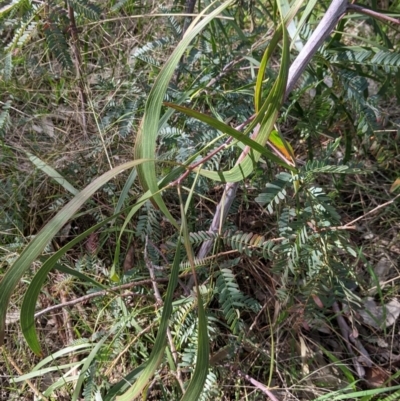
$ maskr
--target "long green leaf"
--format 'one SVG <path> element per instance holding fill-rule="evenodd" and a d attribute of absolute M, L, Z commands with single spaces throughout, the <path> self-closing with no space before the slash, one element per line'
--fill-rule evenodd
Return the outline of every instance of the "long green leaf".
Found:
<path fill-rule="evenodd" d="M 66 190 L 72 194 L 76 195 L 80 192 L 71 184 L 59 173 L 45 162 L 38 157 L 33 155 L 25 150 L 26 154 L 32 163 L 34 164 L 41 170 L 51 178 L 61 185 Z"/>
<path fill-rule="evenodd" d="M 130 382 L 138 378 L 143 370 L 145 366 L 141 365 L 134 369 L 121 380 L 112 386 L 105 396 L 104 397 L 104 401 L 111 401 L 115 400 L 115 397 L 123 391 L 124 391 L 130 386 Z"/>
<path fill-rule="evenodd" d="M 76 237 L 65 245 L 49 258 L 45 262 L 36 274 L 31 282 L 25 295 L 21 309 L 20 324 L 21 324 L 22 332 L 29 346 L 36 354 L 40 355 L 41 351 L 40 345 L 37 336 L 34 320 L 35 309 L 42 284 L 45 280 L 49 271 L 54 268 L 65 273 L 73 275 L 79 278 L 83 281 L 87 281 L 100 288 L 106 288 L 106 287 L 80 272 L 68 268 L 57 263 L 57 262 L 67 251 L 80 242 L 92 233 L 106 224 L 116 219 L 121 213 L 126 212 L 126 209 L 113 215 L 98 223 Z"/>
<path fill-rule="evenodd" d="M 49 258 L 47 260 L 35 275 L 30 284 L 25 294 L 21 308 L 20 323 L 23 334 L 28 345 L 35 354 L 41 355 L 41 347 L 36 332 L 34 315 L 38 297 L 44 282 L 52 268 L 55 268 L 68 274 L 77 276 L 82 281 L 87 281 L 101 288 L 105 289 L 106 287 L 80 272 L 57 264 L 57 262 L 71 246 L 70 246 L 65 250 L 63 248 Z"/>
<path fill-rule="evenodd" d="M 71 401 L 76 401 L 80 398 L 81 388 L 85 378 L 87 370 L 88 370 L 92 362 L 96 356 L 104 342 L 109 337 L 110 333 L 109 333 L 103 337 L 96 345 L 87 357 L 84 363 L 80 372 L 79 377 L 76 383 L 74 391 L 71 398 Z"/>
<path fill-rule="evenodd" d="M 209 362 L 209 342 L 207 329 L 208 325 L 201 294 L 198 291 L 198 339 L 197 354 L 196 367 L 188 387 L 181 401 L 189 401 L 198 400 L 203 390 L 206 379 L 207 378 Z"/>
<path fill-rule="evenodd" d="M 256 114 L 260 111 L 262 99 L 262 94 L 263 84 L 265 72 L 268 62 L 272 55 L 282 35 L 282 23 L 275 32 L 269 43 L 269 44 L 265 51 L 261 60 L 260 66 L 257 77 L 255 89 L 255 95 L 254 97 Z"/>
<path fill-rule="evenodd" d="M 181 401 L 185 401 L 198 400 L 203 390 L 205 381 L 207 377 L 209 364 L 209 350 L 208 329 L 207 320 L 203 304 L 201 293 L 196 280 L 195 279 L 196 286 L 198 313 L 198 335 L 197 354 L 195 371 L 194 372 L 189 385 Z M 191 201 L 198 176 L 195 179 L 188 197 L 186 201 L 186 207 L 184 208 L 179 186 L 178 191 L 181 208 L 182 234 L 188 259 L 192 269 L 192 273 L 195 274 L 195 267 L 194 254 L 190 239 L 186 216 L 187 214 L 187 209 Z"/>
<path fill-rule="evenodd" d="M 272 152 L 266 151 L 264 147 L 268 140 L 269 136 L 273 129 L 282 103 L 284 99 L 289 66 L 289 43 L 286 29 L 280 29 L 274 36 L 274 40 L 272 44 L 272 49 L 276 46 L 278 38 L 283 34 L 283 49 L 281 61 L 281 65 L 278 76 L 268 96 L 263 105 L 259 107 L 258 115 L 243 134 L 221 122 L 194 111 L 190 111 L 191 115 L 225 132 L 246 144 L 252 149 L 235 167 L 228 171 L 215 172 L 206 170 L 201 170 L 202 175 L 217 181 L 232 182 L 236 182 L 241 180 L 248 176 L 253 171 L 255 166 L 262 154 L 268 154 L 268 158 L 282 165 L 282 162 Z M 246 133 L 253 129 L 257 132 L 255 140 L 246 137 Z M 169 104 L 169 106 L 186 113 L 189 114 L 188 109 L 178 106 Z M 256 84 L 256 93 L 261 93 L 262 80 L 258 80 Z M 296 169 L 284 166 L 292 170 Z M 260 146 L 255 145 L 256 142 Z M 198 169 L 193 170 L 198 172 Z M 266 53 L 269 53 L 267 49 Z"/>
<path fill-rule="evenodd" d="M 207 124 L 220 131 L 229 135 L 258 152 L 270 160 L 294 172 L 297 170 L 294 167 L 286 163 L 275 155 L 269 150 L 247 136 L 226 124 L 214 118 L 207 115 L 185 107 L 184 106 L 180 106 L 166 102 L 166 105 L 189 116 L 193 117 Z M 214 173 L 208 170 L 200 169 L 196 169 L 193 171 L 199 171 L 201 175 L 203 175 L 216 180 L 225 180 L 225 175 L 229 172 Z M 237 181 L 241 180 L 243 177 L 241 174 L 234 177 Z M 278 141 L 274 139 L 273 144 Z M 228 178 L 232 179 L 231 174 Z M 232 183 L 236 181 L 228 181 Z"/>
<path fill-rule="evenodd" d="M 353 401 L 359 398 L 371 395 L 375 396 L 379 394 L 388 393 L 392 391 L 398 390 L 400 389 L 400 385 L 395 386 L 379 388 L 354 392 L 350 392 L 346 394 L 337 394 L 344 391 L 345 389 L 332 393 L 321 396 L 313 401 L 332 401 L 349 400 Z M 349 389 L 350 389 L 349 385 L 346 389 Z"/>
<path fill-rule="evenodd" d="M 4 336 L 6 313 L 11 295 L 24 273 L 41 253 L 47 244 L 70 219 L 76 212 L 98 189 L 118 174 L 125 170 L 139 165 L 148 160 L 134 160 L 112 169 L 95 180 L 77 195 L 52 218 L 35 237 L 24 250 L 19 257 L 7 271 L 0 283 L 0 345 L 4 343 Z"/>
<path fill-rule="evenodd" d="M 162 69 L 156 80 L 147 100 L 144 114 L 136 140 L 134 153 L 136 159 L 147 158 L 154 158 L 156 150 L 156 142 L 158 131 L 160 114 L 163 100 L 170 80 L 186 49 L 190 43 L 205 27 L 208 23 L 231 4 L 234 0 L 228 0 L 204 17 L 204 15 L 215 4 L 213 3 L 197 16 L 176 48 Z M 160 209 L 172 224 L 178 228 L 178 224 L 170 213 L 163 200 L 160 194 L 157 193 L 159 189 L 157 183 L 155 161 L 146 164 L 138 168 L 138 174 L 142 185 L 146 191 L 150 190 L 153 195 L 153 199 Z"/>
<path fill-rule="evenodd" d="M 167 331 L 169 321 L 172 311 L 172 304 L 174 296 L 174 292 L 178 282 L 180 259 L 180 237 L 177 242 L 178 243 L 169 281 L 161 318 L 158 333 L 152 350 L 148 360 L 146 366 L 141 373 L 138 379 L 130 389 L 120 396 L 115 399 L 118 401 L 130 401 L 136 398 L 142 391 L 162 361 L 166 345 Z"/>

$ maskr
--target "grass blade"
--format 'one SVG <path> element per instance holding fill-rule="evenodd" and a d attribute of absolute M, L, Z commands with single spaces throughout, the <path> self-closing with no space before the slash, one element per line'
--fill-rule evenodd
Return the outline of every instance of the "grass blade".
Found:
<path fill-rule="evenodd" d="M 0 345 L 4 343 L 4 336 L 6 312 L 12 292 L 24 273 L 41 253 L 48 243 L 86 201 L 100 188 L 106 183 L 124 170 L 137 166 L 147 160 L 135 160 L 130 162 L 125 163 L 120 166 L 116 167 L 99 177 L 79 193 L 54 216 L 42 229 L 24 250 L 20 256 L 8 270 L 3 277 L 0 283 Z"/>
<path fill-rule="evenodd" d="M 39 158 L 26 151 L 25 152 L 31 162 L 38 168 L 51 178 L 55 180 L 59 184 L 67 191 L 74 195 L 76 195 L 80 192 L 71 184 L 59 173 L 45 162 Z"/>
<path fill-rule="evenodd" d="M 193 249 L 190 241 L 188 227 L 186 218 L 187 210 L 192 198 L 196 182 L 198 176 L 197 174 L 186 202 L 186 207 L 184 208 L 179 186 L 178 191 L 181 207 L 182 233 L 184 241 L 185 247 L 195 280 L 197 297 L 198 317 L 198 329 L 197 350 L 196 367 L 188 387 L 181 401 L 187 401 L 198 400 L 203 390 L 205 381 L 207 377 L 209 364 L 209 344 L 207 319 L 204 308 L 201 293 L 196 279 L 194 255 Z"/>
<path fill-rule="evenodd" d="M 144 116 L 140 126 L 135 145 L 135 158 L 154 158 L 156 151 L 156 141 L 158 132 L 159 122 L 162 104 L 169 82 L 186 49 L 190 43 L 201 30 L 205 28 L 208 23 L 230 5 L 234 1 L 228 0 L 218 7 L 205 17 L 203 16 L 215 3 L 204 9 L 192 23 L 183 38 L 174 51 L 159 74 L 150 93 L 146 104 Z M 155 163 L 153 160 L 138 168 L 138 174 L 142 185 L 145 191 L 150 190 L 153 195 L 154 201 L 171 223 L 177 228 L 179 228 L 177 223 L 170 213 L 158 191 Z"/>
<path fill-rule="evenodd" d="M 130 401 L 138 397 L 160 364 L 164 355 L 167 339 L 166 335 L 170 317 L 172 312 L 172 305 L 175 289 L 178 282 L 180 258 L 180 239 L 178 239 L 176 252 L 171 272 L 170 280 L 168 286 L 158 333 L 152 351 L 145 367 L 141 373 L 138 379 L 130 389 L 120 396 L 115 399 L 118 401 Z"/>

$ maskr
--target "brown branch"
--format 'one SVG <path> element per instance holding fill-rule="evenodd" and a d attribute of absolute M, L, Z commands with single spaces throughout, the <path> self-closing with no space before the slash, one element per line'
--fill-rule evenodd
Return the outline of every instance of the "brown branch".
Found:
<path fill-rule="evenodd" d="M 134 296 L 139 297 L 144 295 L 131 292 L 122 294 L 117 293 L 118 290 L 129 289 L 136 286 L 152 284 L 153 281 L 151 279 L 147 279 L 136 282 L 129 283 L 107 289 L 88 294 L 78 298 L 59 304 L 51 306 L 35 313 L 35 319 L 43 315 L 55 310 L 85 302 L 93 298 L 106 295 L 114 292 L 118 297 Z M 157 281 L 160 282 L 165 282 L 169 281 L 169 278 L 158 278 Z"/>
<path fill-rule="evenodd" d="M 45 401 L 49 401 L 49 399 L 43 395 L 39 389 L 35 386 L 31 380 L 27 379 L 25 381 L 28 385 L 37 398 L 37 399 Z M 19 375 L 22 377 L 23 373 L 19 367 L 19 366 L 14 360 L 9 353 L 6 347 L 3 347 L 2 350 L 5 354 L 8 362 L 12 365 Z"/>
<path fill-rule="evenodd" d="M 346 11 L 348 4 L 348 0 L 333 0 L 317 27 L 289 69 L 289 75 L 286 90 L 286 97 L 290 94 L 301 75 L 308 65 L 310 61 L 324 41 L 332 32 L 337 23 L 342 17 Z"/>
<path fill-rule="evenodd" d="M 365 218 L 367 216 L 374 213 L 378 210 L 387 206 L 393 203 L 399 196 L 400 198 L 400 193 L 393 198 L 393 199 L 378 206 L 366 213 L 364 215 L 357 218 L 346 224 L 344 227 L 354 226 L 354 223 Z"/>
<path fill-rule="evenodd" d="M 400 19 L 397 19 L 390 16 L 370 9 L 362 5 L 352 4 L 347 5 L 348 10 L 356 12 L 376 18 L 381 20 L 385 22 L 391 22 L 400 25 Z"/>
<path fill-rule="evenodd" d="M 361 343 L 352 333 L 352 331 L 343 317 L 339 306 L 337 302 L 334 302 L 332 307 L 334 312 L 335 312 L 337 321 L 344 340 L 349 353 L 352 357 L 353 363 L 359 378 L 364 378 L 365 374 L 365 370 L 360 361 L 360 356 L 363 362 L 369 367 L 371 367 L 372 363 L 368 352 Z M 353 347 L 359 351 L 360 355 L 357 357 L 353 351 Z"/>
<path fill-rule="evenodd" d="M 237 372 L 238 376 L 243 378 L 248 381 L 258 389 L 268 396 L 271 401 L 279 401 L 271 391 L 265 385 L 258 381 L 254 379 L 240 370 L 237 370 Z"/>

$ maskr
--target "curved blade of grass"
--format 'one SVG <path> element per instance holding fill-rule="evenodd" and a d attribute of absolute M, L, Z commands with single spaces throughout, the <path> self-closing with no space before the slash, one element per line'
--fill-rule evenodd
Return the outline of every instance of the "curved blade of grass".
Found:
<path fill-rule="evenodd" d="M 365 390 L 356 392 L 350 392 L 346 394 L 339 394 L 349 388 L 349 386 L 340 391 L 338 391 L 333 394 L 328 394 L 321 396 L 313 401 L 332 401 L 349 400 L 353 401 L 359 398 L 367 396 L 375 396 L 379 394 L 386 393 L 400 389 L 400 385 L 395 386 L 379 388 L 369 390 Z"/>
<path fill-rule="evenodd" d="M 101 347 L 105 341 L 109 336 L 112 333 L 109 333 L 103 337 L 96 345 L 87 357 L 83 365 L 78 378 L 74 391 L 72 395 L 71 401 L 76 401 L 80 398 L 81 388 L 86 375 L 86 373 Z"/>
<path fill-rule="evenodd" d="M 254 98 L 255 104 L 255 110 L 257 114 L 259 112 L 262 104 L 262 92 L 263 86 L 262 86 L 264 79 L 265 71 L 269 60 L 276 48 L 282 35 L 282 24 L 280 24 L 278 28 L 275 32 L 270 41 L 270 42 L 263 55 L 258 72 L 255 89 L 255 94 Z"/>
<path fill-rule="evenodd" d="M 292 17 L 286 25 L 287 27 L 288 33 L 292 40 L 292 48 L 293 46 L 300 52 L 303 47 L 303 43 L 301 39 L 297 37 L 296 33 L 298 33 L 299 29 L 296 25 L 294 18 Z M 292 10 L 291 9 L 288 0 L 280 0 L 280 10 L 286 21 L 286 15 L 290 14 L 290 12 L 295 11 L 296 15 L 304 0 L 297 0 L 292 6 Z"/>
<path fill-rule="evenodd" d="M 80 360 L 82 361 L 77 361 L 65 364 L 62 364 L 45 368 L 38 370 L 32 371 L 28 373 L 13 379 L 11 380 L 15 383 L 16 383 L 32 379 L 33 378 L 44 376 L 45 374 L 56 371 L 60 372 L 65 369 L 72 368 L 70 367 L 75 367 L 76 369 L 84 363 L 84 360 Z"/>
<path fill-rule="evenodd" d="M 209 342 L 207 328 L 207 319 L 206 317 L 201 294 L 198 292 L 198 341 L 197 352 L 196 367 L 189 385 L 181 401 L 189 401 L 198 400 L 203 390 L 206 379 L 207 378 L 209 362 Z"/>
<path fill-rule="evenodd" d="M 116 167 L 99 177 L 79 193 L 54 216 L 42 229 L 29 244 L 10 268 L 7 270 L 0 283 L 0 345 L 4 344 L 4 336 L 6 312 L 12 292 L 24 273 L 41 253 L 47 244 L 68 221 L 85 202 L 100 188 L 106 183 L 120 173 L 125 170 L 139 165 L 148 160 L 135 160 Z"/>
<path fill-rule="evenodd" d="M 198 316 L 198 337 L 197 348 L 196 367 L 188 387 L 181 401 L 187 401 L 198 400 L 203 390 L 205 381 L 207 377 L 209 365 L 209 344 L 207 324 L 207 319 L 204 308 L 201 293 L 196 280 L 195 280 L 197 296 Z M 178 188 L 178 192 L 180 200 L 181 210 L 182 232 L 186 251 L 192 270 L 192 272 L 195 276 L 195 265 L 193 248 L 190 241 L 188 227 L 186 217 L 187 212 L 194 190 L 198 175 L 193 184 L 184 208 L 179 186 Z"/>
<path fill-rule="evenodd" d="M 66 267 L 56 263 L 67 250 L 63 248 L 50 257 L 46 261 L 33 278 L 25 294 L 21 308 L 20 323 L 22 332 L 28 345 L 36 355 L 41 355 L 41 347 L 37 335 L 34 315 L 38 297 L 44 282 L 47 277 L 49 272 L 54 268 L 65 273 L 76 276 L 82 281 L 87 281 L 100 288 L 106 289 L 106 287 L 80 272 Z M 72 247 L 68 247 L 69 250 Z"/>
<path fill-rule="evenodd" d="M 138 378 L 143 370 L 144 369 L 144 365 L 140 365 L 133 370 L 121 380 L 117 383 L 111 387 L 111 388 L 104 397 L 103 401 L 110 401 L 114 400 L 117 395 L 124 391 L 130 386 L 130 382 Z"/>
<path fill-rule="evenodd" d="M 292 45 L 291 47 L 295 46 L 298 51 L 300 52 L 303 46 L 302 42 L 298 38 L 300 32 L 313 10 L 318 1 L 319 0 L 308 0 L 306 4 L 306 6 L 303 12 L 300 20 L 297 25 L 296 31 L 294 33 L 289 31 L 292 41 Z M 300 47 L 299 43 L 301 43 Z M 303 1 L 300 2 L 303 3 Z"/>
<path fill-rule="evenodd" d="M 138 379 L 130 389 L 120 396 L 116 397 L 116 401 L 130 401 L 138 397 L 162 361 L 167 341 L 167 330 L 172 310 L 172 304 L 174 297 L 174 292 L 178 282 L 180 259 L 180 237 L 177 242 L 177 246 L 167 290 L 158 332 L 154 345 L 146 365 Z"/>
<path fill-rule="evenodd" d="M 59 173 L 45 162 L 38 157 L 33 155 L 26 151 L 24 151 L 28 157 L 31 162 L 38 168 L 51 178 L 55 180 L 59 184 L 67 191 L 74 195 L 76 195 L 80 192 L 71 184 Z"/>
<path fill-rule="evenodd" d="M 62 266 L 56 262 L 70 249 L 92 233 L 106 224 L 116 219 L 121 213 L 126 212 L 126 210 L 125 210 L 113 215 L 91 227 L 87 230 L 76 237 L 60 249 L 55 254 L 48 258 L 34 277 L 25 295 L 21 311 L 20 322 L 23 334 L 32 351 L 39 355 L 41 354 L 41 348 L 37 336 L 34 320 L 35 308 L 37 303 L 37 299 L 40 292 L 41 286 L 35 281 L 40 279 L 43 283 L 49 271 L 53 268 L 68 274 L 74 275 L 79 278 L 91 282 L 96 286 L 106 289 L 106 287 L 92 279 L 75 270 Z"/>
<path fill-rule="evenodd" d="M 140 208 L 147 200 L 151 199 L 152 195 L 150 191 L 148 191 L 140 197 L 136 204 L 131 207 L 129 212 L 120 230 L 120 232 L 115 248 L 113 264 L 110 273 L 110 277 L 112 281 L 118 281 L 119 279 L 118 275 L 116 271 L 116 267 L 119 262 L 121 240 L 124 233 L 126 227 L 136 213 Z M 184 166 L 179 166 L 170 172 L 161 180 L 159 184 L 159 188 L 162 188 L 157 192 L 161 193 L 169 183 L 178 178 L 185 170 Z M 195 159 L 190 158 L 190 162 Z"/>
<path fill-rule="evenodd" d="M 156 141 L 162 104 L 169 82 L 173 75 L 175 69 L 189 44 L 213 18 L 219 14 L 234 1 L 228 0 L 205 17 L 201 19 L 204 15 L 215 4 L 213 3 L 203 11 L 192 23 L 184 36 L 162 69 L 155 82 L 146 103 L 144 116 L 140 125 L 138 134 L 136 140 L 134 153 L 136 159 L 150 158 L 154 158 L 156 150 Z M 146 191 L 149 190 L 153 195 L 153 200 L 168 219 L 176 228 L 179 228 L 177 223 L 170 213 L 163 200 L 161 194 L 157 193 L 159 189 L 157 183 L 156 171 L 154 160 L 138 168 L 138 173 L 141 184 Z"/>
<path fill-rule="evenodd" d="M 356 380 L 349 368 L 334 355 L 330 352 L 321 346 L 320 347 L 320 348 L 334 364 L 335 368 L 339 368 L 342 372 L 350 384 L 348 385 L 354 390 L 356 390 Z"/>
<path fill-rule="evenodd" d="M 121 239 L 125 231 L 127 225 L 135 214 L 140 208 L 144 202 L 152 198 L 152 195 L 150 191 L 148 191 L 141 196 L 134 206 L 132 206 L 120 230 L 120 234 L 117 240 L 115 248 L 114 259 L 112 268 L 110 274 L 111 279 L 118 282 L 119 278 L 116 272 L 116 267 L 119 261 Z M 170 183 L 178 178 L 185 170 L 185 166 L 188 168 L 193 161 L 199 156 L 201 156 L 201 150 L 188 158 L 184 165 L 179 165 L 162 178 L 158 184 L 159 189 L 157 193 L 161 193 Z M 167 112 L 170 116 L 175 110 L 172 109 L 172 112 Z M 214 141 L 211 141 L 209 145 L 211 147 Z"/>
<path fill-rule="evenodd" d="M 77 344 L 70 345 L 46 357 L 39 362 L 35 366 L 32 370 L 33 371 L 40 369 L 48 364 L 53 363 L 59 358 L 62 358 L 72 354 L 80 355 L 88 352 L 87 349 L 94 347 L 94 343 L 86 342 L 85 343 Z"/>
<path fill-rule="evenodd" d="M 256 112 L 258 112 L 261 104 L 262 83 L 264 78 L 265 72 L 266 67 L 271 56 L 282 34 L 282 28 L 284 23 L 288 27 L 289 33 L 292 38 L 294 44 L 297 48 L 298 43 L 302 48 L 302 43 L 296 42 L 296 37 L 295 33 L 292 28 L 295 26 L 294 19 L 302 4 L 305 0 L 298 0 L 294 2 L 290 8 L 287 0 L 281 0 L 278 4 L 281 14 L 281 16 L 284 16 L 283 23 L 279 25 L 270 42 L 263 56 L 258 73 L 255 94 L 255 106 Z M 298 48 L 299 52 L 302 49 Z"/>
<path fill-rule="evenodd" d="M 280 132 L 276 130 L 272 130 L 270 134 L 268 140 L 268 141 L 286 157 L 286 159 L 294 163 L 295 163 L 295 157 L 293 149 L 291 146 L 280 133 Z"/>
<path fill-rule="evenodd" d="M 282 103 L 284 99 L 289 68 L 289 43 L 286 29 L 277 30 L 282 31 L 283 39 L 283 48 L 279 73 L 277 78 L 273 86 L 264 103 L 260 108 L 257 116 L 245 131 L 245 135 L 254 129 L 255 141 L 264 147 L 267 142 L 270 134 L 274 127 Z M 235 179 L 238 172 L 244 176 L 249 175 L 253 170 L 255 166 L 262 154 L 252 149 L 229 173 Z M 261 91 L 262 80 L 258 80 L 256 84 L 256 93 Z M 273 35 L 279 39 L 280 32 Z M 272 47 L 275 45 L 272 42 Z"/>
<path fill-rule="evenodd" d="M 133 169 L 130 174 L 124 185 L 124 186 L 119 197 L 117 205 L 115 209 L 115 213 L 118 213 L 121 209 L 125 201 L 129 194 L 129 191 L 133 184 L 137 176 L 137 170 Z"/>
<path fill-rule="evenodd" d="M 283 161 L 266 148 L 247 136 L 226 124 L 221 121 L 207 115 L 185 107 L 165 102 L 165 105 L 205 123 L 220 131 L 229 135 L 255 150 L 270 160 L 292 171 L 296 171 L 296 169 Z M 226 181 L 226 173 L 228 176 L 229 180 L 233 178 L 237 181 L 241 180 L 243 177 L 241 173 L 232 177 L 231 170 L 227 172 L 216 173 L 208 170 L 200 169 L 195 169 L 195 171 L 200 171 L 200 174 L 216 180 L 221 180 L 221 174 Z M 275 135 L 271 142 L 281 150 L 283 144 L 282 140 L 279 142 Z M 285 156 L 289 153 L 285 150 Z M 287 158 L 291 161 L 291 156 Z M 232 183 L 236 181 L 228 181 Z"/>
<path fill-rule="evenodd" d="M 258 115 L 251 125 L 247 132 L 253 128 L 257 129 L 257 124 L 260 124 L 256 138 L 253 140 L 236 130 L 217 120 L 190 109 L 190 115 L 191 115 L 236 138 L 247 145 L 252 149 L 240 163 L 227 172 L 216 172 L 205 170 L 201 170 L 201 174 L 214 180 L 228 182 L 237 182 L 248 176 L 254 170 L 254 166 L 261 156 L 261 154 L 266 154 L 269 159 L 282 164 L 282 161 L 271 152 L 265 149 L 264 147 L 274 126 L 279 110 L 284 99 L 289 66 L 289 44 L 286 29 L 281 29 L 283 36 L 283 49 L 281 61 L 281 67 L 276 81 L 271 91 L 266 100 L 260 109 Z M 189 114 L 189 109 L 174 105 L 167 104 L 175 109 Z M 258 80 L 256 86 L 256 93 L 261 92 L 262 80 Z M 272 46 L 273 49 L 281 35 L 278 31 L 274 36 L 276 38 Z"/>

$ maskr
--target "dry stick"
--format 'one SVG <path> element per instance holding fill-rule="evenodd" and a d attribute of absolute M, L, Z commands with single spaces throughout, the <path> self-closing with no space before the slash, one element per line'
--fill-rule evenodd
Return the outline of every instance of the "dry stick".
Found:
<path fill-rule="evenodd" d="M 355 219 L 348 223 L 343 227 L 347 228 L 348 226 L 352 226 L 358 221 L 365 218 L 367 216 L 374 213 L 378 210 L 391 204 L 399 197 L 400 197 L 400 194 L 398 194 L 392 199 L 391 200 L 380 205 L 379 205 L 373 209 L 361 216 Z"/>
<path fill-rule="evenodd" d="M 365 369 L 361 364 L 359 358 L 354 353 L 353 348 L 351 344 L 359 351 L 362 357 L 363 362 L 369 367 L 371 367 L 372 363 L 369 355 L 367 351 L 358 339 L 353 336 L 352 331 L 347 324 L 344 318 L 337 302 L 334 302 L 332 306 L 333 310 L 337 316 L 336 317 L 337 321 L 347 348 L 350 355 L 352 355 L 353 364 L 356 370 L 356 372 L 359 378 L 365 377 Z"/>
<path fill-rule="evenodd" d="M 353 4 L 349 4 L 347 8 L 351 11 L 356 12 L 374 17 L 382 20 L 386 22 L 392 22 L 396 24 L 400 24 L 400 19 L 397 19 L 370 9 L 362 5 Z"/>
<path fill-rule="evenodd" d="M 269 397 L 271 401 L 279 401 L 275 396 L 265 385 L 254 379 L 240 370 L 237 370 L 237 372 L 238 376 L 243 378 L 250 382 L 252 384 L 258 389 L 260 390 Z"/>
<path fill-rule="evenodd" d="M 325 39 L 329 36 L 339 20 L 346 11 L 348 4 L 348 0 L 333 0 L 330 6 L 314 32 L 297 57 L 289 69 L 289 74 L 285 94 L 286 98 L 293 89 L 297 81 L 307 66 L 312 57 L 317 51 Z M 233 202 L 239 185 L 238 181 L 237 183 L 227 183 L 221 200 L 217 207 L 212 223 L 209 229 L 210 232 L 216 233 L 222 225 Z M 197 255 L 199 259 L 205 258 L 211 251 L 214 241 L 210 240 L 203 243 Z M 239 159 L 241 160 L 249 149 L 245 149 Z M 257 132 L 258 125 L 255 130 Z"/>
<path fill-rule="evenodd" d="M 153 283 L 153 279 L 146 279 L 140 281 L 128 283 L 106 289 L 85 295 L 81 297 L 55 305 L 46 308 L 35 313 L 34 317 L 37 318 L 50 312 L 56 310 L 88 301 L 91 299 L 113 293 L 119 297 L 126 297 L 130 296 L 135 297 L 141 297 L 143 294 L 131 292 L 123 293 L 124 294 L 117 293 L 118 290 L 129 289 L 133 287 L 145 285 Z M 239 250 L 234 249 L 227 251 L 221 252 L 215 255 L 203 259 L 203 261 L 210 261 L 218 258 L 218 257 L 230 255 L 240 252 Z M 349 222 L 348 225 L 335 227 L 330 227 L 329 230 L 349 230 L 356 229 L 356 226 L 351 226 Z M 393 202 L 399 195 L 391 201 L 379 206 L 366 214 L 370 214 L 377 209 Z M 287 239 L 284 237 L 273 238 L 268 240 L 272 242 L 278 242 Z M 163 278 L 157 278 L 155 282 L 166 282 L 170 280 L 167 276 Z M 257 245 L 249 245 L 247 249 L 254 249 L 258 248 Z M 188 272 L 187 273 L 183 273 L 178 277 L 184 277 L 192 274 Z M 169 264 L 162 252 L 161 254 L 165 259 L 167 265 Z M 181 281 L 181 286 L 185 289 L 187 288 Z M 19 322 L 19 317 L 17 320 L 13 320 L 13 323 Z M 152 242 L 149 239 L 149 244 L 153 246 Z M 195 261 L 199 260 L 197 257 Z M 159 250 L 154 246 L 157 251 Z"/>
<path fill-rule="evenodd" d="M 115 292 L 118 290 L 129 289 L 136 286 L 144 285 L 153 283 L 153 280 L 149 279 L 129 283 L 103 290 L 88 294 L 70 301 L 63 303 L 51 306 L 35 313 L 34 317 L 37 318 L 51 311 L 74 305 L 85 302 L 93 298 L 106 295 L 110 293 Z M 139 297 L 143 296 L 143 294 L 128 292 L 130 293 L 120 294 L 116 293 L 117 296 L 120 297 L 134 296 Z M 160 282 L 168 282 L 169 278 L 159 278 L 155 281 Z M 14 323 L 17 321 L 13 321 Z"/>
<path fill-rule="evenodd" d="M 31 380 L 27 379 L 26 378 L 26 382 L 33 392 L 37 398 L 37 399 L 45 401 L 49 401 L 49 399 L 44 396 L 32 382 Z M 24 375 L 18 365 L 9 354 L 7 348 L 3 347 L 4 352 L 6 353 L 6 357 L 7 359 L 11 364 L 20 376 Z"/>
<path fill-rule="evenodd" d="M 194 8 L 195 8 L 196 0 L 187 0 L 186 3 L 185 15 L 186 14 L 193 14 Z M 182 31 L 182 36 L 184 35 L 192 20 L 192 16 L 190 16 L 185 18 L 184 25 Z"/>

